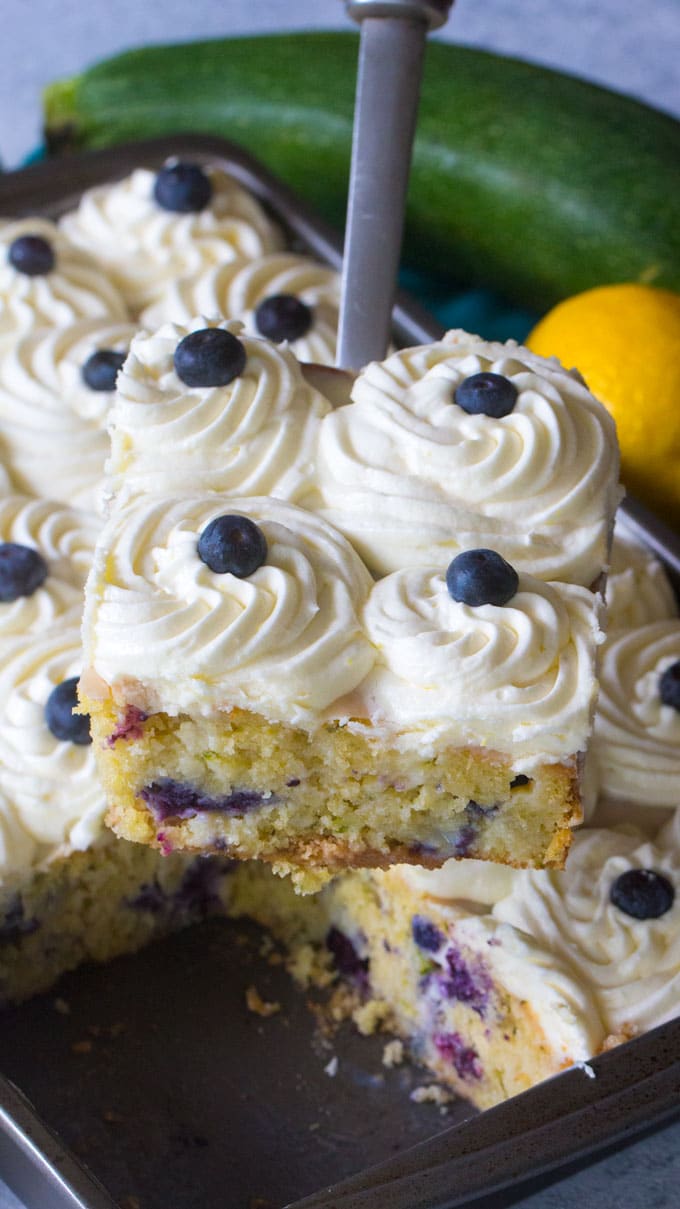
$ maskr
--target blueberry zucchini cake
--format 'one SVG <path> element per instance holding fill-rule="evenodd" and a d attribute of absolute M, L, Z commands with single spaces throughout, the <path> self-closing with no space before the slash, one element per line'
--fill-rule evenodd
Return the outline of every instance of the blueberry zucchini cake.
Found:
<path fill-rule="evenodd" d="M 407 861 L 435 865 L 454 855 L 522 865 L 562 865 L 573 825 L 580 820 L 580 764 L 588 742 L 596 693 L 595 652 L 601 638 L 598 594 L 618 492 L 617 461 L 610 420 L 581 384 L 551 363 L 459 333 L 438 345 L 398 354 L 358 375 L 350 403 L 333 410 L 304 380 L 291 353 L 225 322 L 197 320 L 134 338 L 111 412 L 114 507 L 99 542 L 84 614 L 87 672 L 81 686 L 83 705 L 92 717 L 97 754 L 117 833 L 167 850 L 224 851 L 238 858 L 261 858 L 313 880 L 324 870 Z M 390 468 L 374 477 L 368 468 L 361 513 L 385 525 L 383 559 L 376 557 L 343 515 L 326 507 L 328 445 L 356 450 L 362 426 L 338 433 L 344 417 L 368 410 L 383 436 L 370 439 Z M 432 458 L 445 494 L 461 472 L 507 480 L 496 488 L 498 518 L 486 518 L 479 498 L 468 501 L 466 537 L 495 538 L 498 547 L 461 546 L 456 507 L 444 500 L 448 541 L 431 540 L 421 522 L 396 540 L 382 483 L 399 493 L 402 521 L 414 494 L 434 513 Z M 388 386 L 403 370 L 397 417 Z M 542 528 L 527 532 L 529 508 L 543 517 Z M 175 493 L 185 484 L 203 495 Z"/>

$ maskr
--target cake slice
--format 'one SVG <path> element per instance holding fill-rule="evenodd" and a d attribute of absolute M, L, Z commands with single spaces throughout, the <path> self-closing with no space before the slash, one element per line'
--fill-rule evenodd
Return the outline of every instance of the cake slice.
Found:
<path fill-rule="evenodd" d="M 517 572 L 493 551 L 470 552 L 447 568 L 403 571 L 374 582 L 349 542 L 321 517 L 274 498 L 237 498 L 209 493 L 197 496 L 144 496 L 118 501 L 100 537 L 86 594 L 84 629 L 86 670 L 80 684 L 82 705 L 91 716 L 96 755 L 110 805 L 109 820 L 119 835 L 170 851 L 179 849 L 261 859 L 312 878 L 321 871 L 402 861 L 438 865 L 451 855 L 538 866 L 563 864 L 572 823 L 579 820 L 579 754 L 587 744 L 596 688 L 594 657 L 599 638 L 600 597 L 577 585 L 549 584 Z"/>

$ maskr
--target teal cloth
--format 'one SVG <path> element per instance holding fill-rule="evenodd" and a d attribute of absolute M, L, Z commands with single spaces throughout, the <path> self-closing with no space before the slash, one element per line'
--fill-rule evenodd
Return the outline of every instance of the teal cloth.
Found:
<path fill-rule="evenodd" d="M 486 339 L 503 341 L 509 339 L 524 340 L 539 318 L 537 314 L 515 307 L 492 292 L 484 289 L 453 290 L 444 282 L 423 273 L 406 270 L 400 274 L 400 285 L 411 293 L 446 329 L 461 328 L 479 335 Z M 44 147 L 36 147 L 24 160 L 25 166 L 45 159 L 46 152 Z"/>

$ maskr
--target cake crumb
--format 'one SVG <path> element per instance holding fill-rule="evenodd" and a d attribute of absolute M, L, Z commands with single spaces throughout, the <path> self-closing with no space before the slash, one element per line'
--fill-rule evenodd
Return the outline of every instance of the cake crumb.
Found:
<path fill-rule="evenodd" d="M 326 1074 L 332 1078 L 337 1074 L 339 1063 L 338 1056 L 333 1056 L 323 1069 Z"/>
<path fill-rule="evenodd" d="M 277 1001 L 266 1001 L 262 999 L 259 992 L 255 986 L 251 986 L 247 988 L 245 995 L 247 1008 L 251 1012 L 261 1017 L 266 1018 L 278 1013 L 281 1009 L 281 1004 Z"/>
<path fill-rule="evenodd" d="M 124 1119 L 122 1115 L 110 1109 L 104 1111 L 102 1114 L 102 1118 L 105 1122 L 115 1124 L 122 1123 Z"/>
<path fill-rule="evenodd" d="M 359 1031 L 363 1035 L 371 1035 L 380 1029 L 388 1019 L 390 1015 L 389 1005 L 383 1001 L 374 999 L 354 1009 L 352 1013 L 352 1019 Z"/>
<path fill-rule="evenodd" d="M 120 1202 L 120 1209 L 142 1209 L 141 1202 L 137 1196 L 127 1196 Z"/>
<path fill-rule="evenodd" d="M 383 1052 L 382 1061 L 382 1065 L 390 1069 L 399 1065 L 404 1061 L 404 1047 L 402 1041 L 398 1039 L 393 1039 L 385 1045 Z"/>
<path fill-rule="evenodd" d="M 91 1053 L 93 1048 L 93 1044 L 91 1040 L 83 1040 L 72 1043 L 71 1048 L 72 1052 L 80 1054 L 84 1054 Z"/>
<path fill-rule="evenodd" d="M 590 1064 L 584 1061 L 582 1061 L 574 1064 L 576 1068 L 582 1070 L 586 1074 L 588 1078 L 595 1079 L 596 1077 L 596 1073 Z"/>
<path fill-rule="evenodd" d="M 60 1014 L 65 1016 L 70 1015 L 71 1011 L 70 1005 L 62 997 L 57 997 L 53 1002 L 54 1009 Z"/>
<path fill-rule="evenodd" d="M 429 1084 L 417 1088 L 412 1091 L 410 1095 L 411 1101 L 415 1103 L 432 1103 L 443 1107 L 450 1103 L 452 1097 L 451 1093 L 446 1090 L 438 1084 Z"/>
<path fill-rule="evenodd" d="M 336 975 L 331 966 L 331 955 L 326 950 L 322 950 L 309 943 L 300 943 L 292 947 L 286 960 L 286 969 L 297 985 L 304 989 L 313 986 L 323 990 L 335 981 Z"/>

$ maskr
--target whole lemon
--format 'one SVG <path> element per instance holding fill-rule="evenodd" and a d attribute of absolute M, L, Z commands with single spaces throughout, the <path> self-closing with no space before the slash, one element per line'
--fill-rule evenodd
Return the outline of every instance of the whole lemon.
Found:
<path fill-rule="evenodd" d="M 526 344 L 535 352 L 544 356 L 556 355 L 566 368 L 577 367 L 594 395 L 602 401 L 615 418 L 621 450 L 624 487 L 680 531 L 680 293 L 633 283 L 598 287 L 564 300 L 548 313 L 532 331 Z"/>

